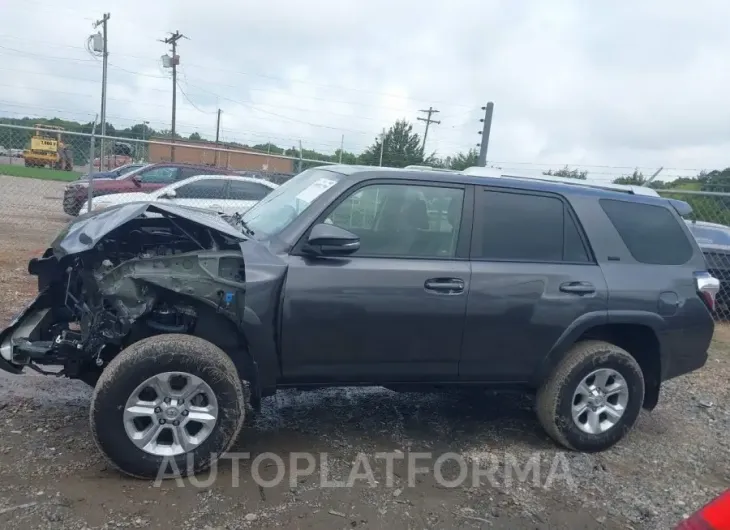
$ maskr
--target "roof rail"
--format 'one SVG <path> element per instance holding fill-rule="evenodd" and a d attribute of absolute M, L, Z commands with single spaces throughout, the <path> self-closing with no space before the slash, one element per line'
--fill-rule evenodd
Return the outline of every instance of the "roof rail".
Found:
<path fill-rule="evenodd" d="M 449 172 L 453 172 L 455 171 L 447 168 L 441 168 L 425 165 L 419 165 L 415 164 L 413 165 L 409 165 L 404 167 L 404 169 L 413 169 L 433 171 Z"/>
<path fill-rule="evenodd" d="M 633 194 L 659 197 L 657 191 L 652 188 L 644 186 L 628 185 L 609 183 L 602 183 L 585 180 L 574 179 L 555 176 L 532 172 L 514 172 L 506 173 L 497 168 L 490 168 L 474 166 L 464 170 L 463 173 L 468 175 L 501 178 L 507 178 L 531 180 L 539 180 L 607 190 Z"/>

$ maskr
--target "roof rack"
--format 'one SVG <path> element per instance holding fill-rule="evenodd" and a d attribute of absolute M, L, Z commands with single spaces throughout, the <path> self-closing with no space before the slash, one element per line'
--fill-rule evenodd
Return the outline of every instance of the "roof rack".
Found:
<path fill-rule="evenodd" d="M 455 171 L 447 168 L 441 168 L 425 165 L 419 165 L 415 164 L 413 165 L 409 165 L 404 167 L 404 169 L 413 169 L 433 171 L 448 172 L 453 172 Z"/>
<path fill-rule="evenodd" d="M 659 195 L 656 190 L 645 186 L 626 185 L 610 183 L 601 183 L 583 180 L 567 178 L 531 172 L 517 173 L 505 173 L 501 170 L 497 168 L 490 168 L 475 166 L 464 169 L 463 173 L 467 175 L 491 177 L 498 178 L 508 178 L 530 180 L 538 180 L 561 183 L 577 186 L 581 186 L 612 191 L 615 191 L 637 195 L 652 196 L 658 197 Z"/>

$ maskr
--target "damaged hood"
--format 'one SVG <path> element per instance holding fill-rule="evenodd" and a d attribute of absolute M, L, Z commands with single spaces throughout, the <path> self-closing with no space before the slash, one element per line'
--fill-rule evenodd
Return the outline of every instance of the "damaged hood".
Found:
<path fill-rule="evenodd" d="M 171 215 L 177 218 L 183 218 L 209 228 L 229 237 L 242 241 L 249 239 L 243 233 L 233 227 L 217 214 L 207 211 L 194 208 L 156 202 L 135 202 L 110 207 L 82 215 L 73 221 L 56 237 L 51 246 L 57 257 L 84 252 L 91 249 L 104 237 L 117 228 L 134 219 L 147 213 L 161 214 L 165 216 Z"/>

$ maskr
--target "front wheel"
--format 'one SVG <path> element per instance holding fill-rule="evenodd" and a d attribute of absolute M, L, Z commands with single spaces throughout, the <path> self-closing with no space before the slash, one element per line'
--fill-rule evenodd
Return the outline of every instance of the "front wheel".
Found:
<path fill-rule="evenodd" d="M 643 403 L 644 393 L 644 379 L 640 366 L 628 352 L 612 344 L 601 341 L 586 341 L 575 344 L 538 391 L 536 403 L 538 418 L 547 432 L 555 441 L 572 450 L 593 452 L 605 450 L 621 440 L 636 422 Z"/>
<path fill-rule="evenodd" d="M 238 436 L 244 421 L 246 405 L 242 382 L 230 357 L 213 344 L 193 336 L 166 334 L 148 338 L 131 345 L 114 358 L 100 376 L 93 394 L 90 413 L 91 430 L 99 448 L 110 463 L 125 473 L 140 478 L 193 474 L 203 471 L 228 450 Z"/>

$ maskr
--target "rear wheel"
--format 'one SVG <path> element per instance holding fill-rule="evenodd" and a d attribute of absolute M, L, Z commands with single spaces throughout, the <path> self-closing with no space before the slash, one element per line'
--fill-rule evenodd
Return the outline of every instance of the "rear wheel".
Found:
<path fill-rule="evenodd" d="M 141 478 L 155 478 L 161 473 L 187 475 L 205 470 L 230 447 L 237 437 L 243 424 L 246 406 L 242 383 L 234 364 L 222 350 L 205 340 L 191 336 L 168 334 L 148 338 L 134 344 L 115 357 L 100 376 L 93 394 L 90 415 L 91 428 L 97 445 L 108 460 L 124 473 Z"/>
<path fill-rule="evenodd" d="M 644 381 L 642 371 L 635 359 L 626 351 L 612 344 L 600 341 L 586 341 L 575 344 L 539 390 L 537 396 L 537 414 L 542 425 L 554 440 L 570 449 L 588 452 L 605 450 L 621 440 L 636 422 L 643 403 L 644 393 Z"/>

